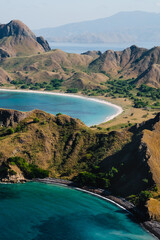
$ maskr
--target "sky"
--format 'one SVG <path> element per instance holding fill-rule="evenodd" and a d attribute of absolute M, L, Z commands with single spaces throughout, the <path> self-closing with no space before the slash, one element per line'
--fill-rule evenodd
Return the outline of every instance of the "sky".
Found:
<path fill-rule="evenodd" d="M 160 0 L 0 0 L 0 8 L 1 12 L 0 17 L 0 23 L 7 23 L 13 19 L 18 19 L 25 23 L 29 27 L 33 30 L 43 28 L 50 27 L 54 27 L 70 23 L 96 19 L 100 18 L 104 18 L 115 14 L 122 11 L 143 11 L 160 13 Z"/>

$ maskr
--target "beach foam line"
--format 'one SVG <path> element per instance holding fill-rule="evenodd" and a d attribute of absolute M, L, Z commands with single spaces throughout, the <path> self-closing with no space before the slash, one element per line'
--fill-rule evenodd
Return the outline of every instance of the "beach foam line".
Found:
<path fill-rule="evenodd" d="M 62 96 L 78 98 L 85 99 L 89 101 L 93 101 L 101 103 L 115 108 L 116 110 L 117 108 L 117 112 L 114 114 L 110 116 L 105 118 L 101 123 L 103 123 L 109 121 L 113 119 L 122 113 L 123 111 L 122 107 L 119 106 L 115 104 L 109 102 L 105 100 L 93 98 L 91 97 L 92 98 L 85 96 L 77 95 L 73 94 L 59 93 L 44 91 L 27 90 L 11 89 L 6 89 L 0 88 L 0 91 L 11 92 L 28 93 L 42 94 L 53 95 Z"/>
<path fill-rule="evenodd" d="M 95 196 L 102 199 L 115 205 L 127 212 L 132 215 L 134 215 L 124 207 L 119 204 L 116 202 L 106 197 L 104 197 L 99 194 L 94 193 L 90 191 L 85 190 L 80 188 L 73 188 L 75 189 L 82 192 Z"/>

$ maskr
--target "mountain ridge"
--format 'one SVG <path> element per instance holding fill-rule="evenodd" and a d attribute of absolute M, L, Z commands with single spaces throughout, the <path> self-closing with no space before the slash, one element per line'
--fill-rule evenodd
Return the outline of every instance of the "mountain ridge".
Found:
<path fill-rule="evenodd" d="M 137 11 L 132 12 L 121 12 L 109 17 L 99 19 L 68 24 L 57 27 L 51 28 L 45 28 L 38 30 L 34 30 L 35 34 L 42 35 L 50 41 L 61 42 L 89 43 L 117 43 L 132 42 L 130 43 L 137 42 L 144 42 L 149 41 L 156 42 L 160 41 L 160 33 L 159 35 L 160 28 L 158 24 L 160 20 L 160 14 L 147 12 Z"/>

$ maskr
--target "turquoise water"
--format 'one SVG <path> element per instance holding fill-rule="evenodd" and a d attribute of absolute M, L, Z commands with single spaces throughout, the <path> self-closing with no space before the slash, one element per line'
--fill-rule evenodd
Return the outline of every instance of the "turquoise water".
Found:
<path fill-rule="evenodd" d="M 68 188 L 46 184 L 38 183 L 26 183 L 28 184 L 0 185 L 0 240 L 82 240 L 151 240 L 155 239 L 150 234 L 145 231 L 137 224 L 131 220 L 128 213 L 114 205 L 94 196 Z"/>
<path fill-rule="evenodd" d="M 54 95 L 43 94 L 33 93 L 8 92 L 4 92 L 0 91 L 0 108 L 16 109 L 22 111 L 30 111 L 34 109 L 40 109 L 49 113 L 55 114 L 60 112 L 68 115 L 75 118 L 79 118 L 81 120 L 87 125 L 89 126 L 103 122 L 106 118 L 117 113 L 117 109 L 111 106 L 107 105 L 103 103 L 87 100 L 84 98 L 78 98 L 66 96 Z"/>

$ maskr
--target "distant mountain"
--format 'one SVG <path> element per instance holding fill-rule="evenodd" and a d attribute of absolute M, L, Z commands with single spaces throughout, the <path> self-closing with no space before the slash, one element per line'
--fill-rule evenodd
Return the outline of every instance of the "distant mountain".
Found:
<path fill-rule="evenodd" d="M 51 28 L 46 28 L 33 31 L 38 35 L 43 35 L 48 41 L 63 42 L 68 42 L 91 43 L 109 43 L 140 42 L 160 42 L 160 14 L 144 12 L 138 11 L 133 12 L 121 12 L 115 15 L 106 18 L 83 22 L 64 25 L 59 27 Z"/>
<path fill-rule="evenodd" d="M 33 32 L 24 24 L 21 21 L 17 20 L 13 20 L 7 24 L 1 24 L 0 27 L 0 59 L 3 58 L 11 56 L 31 55 L 32 54 L 42 53 L 50 50 L 50 48 L 47 42 L 48 41 L 45 41 L 43 37 L 39 37 L 37 38 Z"/>

